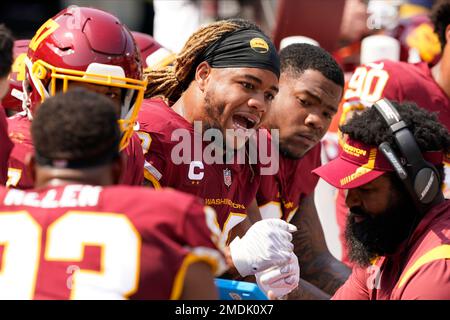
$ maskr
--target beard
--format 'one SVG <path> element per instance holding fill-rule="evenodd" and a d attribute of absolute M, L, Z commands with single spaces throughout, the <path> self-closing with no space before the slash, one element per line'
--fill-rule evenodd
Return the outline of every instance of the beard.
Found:
<path fill-rule="evenodd" d="M 303 153 L 299 155 L 298 153 L 294 153 L 294 152 L 290 150 L 288 146 L 280 142 L 279 148 L 280 154 L 284 157 L 288 159 L 294 160 L 298 160 L 302 158 L 306 152 Z"/>
<path fill-rule="evenodd" d="M 225 131 L 223 127 L 220 123 L 219 120 L 225 108 L 225 104 L 214 104 L 211 100 L 211 93 L 207 92 L 204 99 L 206 119 L 204 119 L 202 124 L 204 132 L 210 129 L 215 129 L 221 132 L 223 137 L 225 137 Z M 221 141 L 216 141 L 216 139 L 213 139 L 213 142 L 218 145 L 225 150 L 226 144 L 225 138 Z"/>
<path fill-rule="evenodd" d="M 418 222 L 420 213 L 403 186 L 395 186 L 392 184 L 387 209 L 382 213 L 374 216 L 359 206 L 350 208 L 350 213 L 347 218 L 345 236 L 349 253 L 349 260 L 362 267 L 368 267 L 374 258 L 395 253 L 401 243 L 409 237 Z M 355 215 L 362 216 L 366 219 L 360 222 L 355 222 Z"/>
<path fill-rule="evenodd" d="M 221 123 L 220 121 L 223 115 L 225 108 L 225 103 L 217 103 L 213 102 L 211 98 L 211 94 L 207 92 L 204 99 L 206 117 L 203 121 L 203 130 L 214 129 L 219 130 L 222 134 L 223 139 L 219 141 L 213 140 L 214 143 L 219 146 L 227 153 L 226 157 L 234 156 L 236 150 L 240 149 L 239 145 L 243 146 L 246 143 L 239 143 L 237 139 L 238 135 L 237 132 L 230 129 L 226 129 Z"/>
<path fill-rule="evenodd" d="M 312 149 L 318 144 L 320 143 L 320 141 L 308 148 L 309 147 L 302 148 L 298 148 L 298 144 L 296 149 L 296 142 L 289 138 L 283 139 L 282 140 L 280 136 L 279 146 L 279 150 L 281 155 L 288 159 L 294 160 L 298 160 L 305 156 L 306 153 Z M 295 147 L 290 147 L 293 146 Z"/>
<path fill-rule="evenodd" d="M 223 131 L 225 131 L 223 127 L 220 123 L 219 120 L 224 111 L 225 107 L 224 103 L 220 104 L 214 104 L 211 100 L 211 95 L 208 91 L 206 94 L 204 99 L 205 107 L 206 120 L 204 120 L 203 125 L 205 129 L 205 130 L 210 129 L 216 129 L 220 130 L 224 135 L 225 132 Z"/>
<path fill-rule="evenodd" d="M 288 146 L 280 141 L 279 149 L 282 156 L 288 159 L 295 160 L 301 159 L 300 158 L 304 155 L 299 156 L 291 151 Z"/>

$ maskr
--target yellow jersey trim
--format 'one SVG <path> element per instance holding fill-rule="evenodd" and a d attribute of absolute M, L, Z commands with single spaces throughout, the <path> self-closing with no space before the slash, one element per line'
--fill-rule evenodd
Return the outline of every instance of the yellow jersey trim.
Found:
<path fill-rule="evenodd" d="M 161 185 L 157 179 L 150 173 L 148 171 L 144 170 L 144 176 L 146 180 L 150 181 L 155 189 L 161 189 Z"/>
<path fill-rule="evenodd" d="M 184 259 L 175 277 L 170 298 L 170 300 L 179 300 L 181 296 L 183 291 L 184 283 L 188 267 L 194 263 L 201 262 L 205 262 L 212 267 L 212 272 L 215 274 L 218 267 L 218 262 L 213 258 L 209 256 L 199 256 L 192 253 L 189 253 Z"/>
<path fill-rule="evenodd" d="M 442 245 L 437 247 L 436 247 L 426 253 L 419 258 L 406 272 L 402 275 L 398 284 L 398 288 L 400 288 L 406 284 L 406 283 L 416 271 L 426 264 L 437 260 L 446 259 L 450 259 L 450 245 Z"/>

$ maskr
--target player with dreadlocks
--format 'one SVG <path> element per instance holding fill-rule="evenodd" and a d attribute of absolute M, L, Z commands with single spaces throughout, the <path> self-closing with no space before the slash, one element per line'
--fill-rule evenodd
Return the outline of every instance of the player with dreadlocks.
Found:
<path fill-rule="evenodd" d="M 255 25 L 247 21 L 234 19 L 215 22 L 200 29 L 190 37 L 171 67 L 146 73 L 149 84 L 145 96 L 154 98 L 144 102 L 138 118 L 140 135 L 146 159 L 144 174 L 147 181 L 156 188 L 167 186 L 199 196 L 217 211 L 219 225 L 229 241 L 229 263 L 234 265 L 241 276 L 252 275 L 274 266 L 283 270 L 284 274 L 269 281 L 276 281 L 275 285 L 287 286 L 290 291 L 298 285 L 298 265 L 292 251 L 291 234 L 295 227 L 279 219 L 269 219 L 256 222 L 251 228 L 247 214 L 247 208 L 254 201 L 259 181 L 259 169 L 248 164 L 239 164 L 230 154 L 244 146 L 253 130 L 258 128 L 265 116 L 278 89 L 278 80 L 280 73 L 280 63 L 275 47 L 268 37 Z M 233 161 L 211 162 L 196 156 L 195 152 L 195 139 L 200 135 L 205 136 L 206 129 L 212 129 L 222 134 L 214 143 L 218 148 L 219 158 Z M 179 147 L 180 135 L 191 141 L 188 146 L 194 145 L 193 151 L 185 149 L 180 156 Z M 206 152 L 207 145 L 203 144 L 200 151 Z"/>

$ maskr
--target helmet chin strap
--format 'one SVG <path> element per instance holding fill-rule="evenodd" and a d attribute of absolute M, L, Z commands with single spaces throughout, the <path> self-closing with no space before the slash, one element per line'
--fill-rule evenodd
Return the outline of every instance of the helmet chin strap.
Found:
<path fill-rule="evenodd" d="M 22 83 L 23 96 L 22 103 L 22 108 L 25 113 L 30 121 L 34 120 L 32 115 L 31 110 L 29 107 L 31 104 L 30 94 L 29 93 L 27 89 L 28 85 L 28 81 L 27 80 L 23 80 Z"/>
<path fill-rule="evenodd" d="M 135 90 L 129 89 L 128 90 L 127 88 L 125 97 L 121 109 L 121 113 L 120 118 L 123 119 L 127 119 L 131 116 L 134 105 L 133 107 L 131 104 L 134 93 Z"/>
<path fill-rule="evenodd" d="M 42 100 L 41 90 L 42 90 L 45 98 L 49 98 L 50 95 L 40 79 L 36 78 L 33 73 L 33 64 L 29 58 L 25 56 L 24 62 L 28 71 L 28 75 L 33 85 L 37 90 L 41 96 Z M 31 120 L 33 119 L 32 114 L 30 109 L 31 103 L 30 93 L 27 88 L 29 79 L 28 81 L 27 79 L 22 82 L 22 86 L 24 95 L 24 99 L 22 101 L 22 107 L 27 114 L 28 118 Z"/>

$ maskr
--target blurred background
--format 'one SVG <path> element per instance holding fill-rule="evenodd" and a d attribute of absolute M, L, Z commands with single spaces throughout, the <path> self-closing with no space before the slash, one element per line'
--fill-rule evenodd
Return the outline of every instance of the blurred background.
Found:
<path fill-rule="evenodd" d="M 297 41 L 311 41 L 332 53 L 345 70 L 350 72 L 360 63 L 361 53 L 361 40 L 368 36 L 378 34 L 388 35 L 398 40 L 401 47 L 399 59 L 412 62 L 423 59 L 431 63 L 436 60 L 440 49 L 437 43 L 433 43 L 433 33 L 427 14 L 435 0 L 246 0 L 43 0 L 39 1 L 25 0 L 16 0 L 12 2 L 4 2 L 0 4 L 0 21 L 13 30 L 16 39 L 30 39 L 38 28 L 49 18 L 65 7 L 72 5 L 96 7 L 115 14 L 132 30 L 142 32 L 153 36 L 157 42 L 173 52 L 179 51 L 191 33 L 203 24 L 224 18 L 239 17 L 248 19 L 257 23 L 267 34 L 271 36 L 278 47 Z M 304 37 L 299 40 L 298 36 Z"/>

